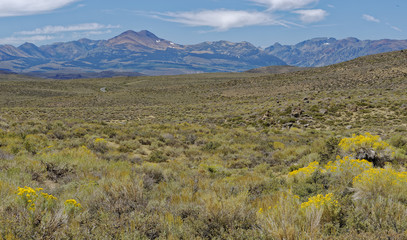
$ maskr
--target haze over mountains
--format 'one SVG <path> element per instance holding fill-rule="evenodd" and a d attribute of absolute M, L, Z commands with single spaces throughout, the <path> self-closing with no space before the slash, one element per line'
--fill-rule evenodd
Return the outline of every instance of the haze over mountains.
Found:
<path fill-rule="evenodd" d="M 204 72 L 238 72 L 260 67 L 276 65 L 288 65 L 306 67 L 323 66 L 350 60 L 361 56 L 403 49 L 407 49 L 407 40 L 370 40 L 362 41 L 355 38 L 350 38 L 339 40 L 332 38 L 316 38 L 293 45 L 282 45 L 278 43 L 264 49 L 257 47 L 247 42 L 234 43 L 226 41 L 206 42 L 193 45 L 181 45 L 158 37 L 149 31 L 144 30 L 139 32 L 127 31 L 109 40 L 96 40 L 82 39 L 75 41 L 39 46 L 29 43 L 16 47 L 9 45 L 0 45 L 0 70 L 52 78 L 76 78 L 94 76 L 136 75 L 141 74 L 152 75 L 197 73 Z"/>

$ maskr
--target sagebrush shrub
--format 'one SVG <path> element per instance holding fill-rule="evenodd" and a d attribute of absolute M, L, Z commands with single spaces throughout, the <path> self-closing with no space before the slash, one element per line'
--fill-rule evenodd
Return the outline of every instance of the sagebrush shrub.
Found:
<path fill-rule="evenodd" d="M 407 201 L 407 172 L 398 172 L 391 168 L 372 168 L 365 171 L 357 176 L 353 180 L 353 186 L 355 190 L 355 195 L 353 196 L 357 199 L 364 198 L 375 198 L 379 196 L 391 198 L 405 202 Z"/>

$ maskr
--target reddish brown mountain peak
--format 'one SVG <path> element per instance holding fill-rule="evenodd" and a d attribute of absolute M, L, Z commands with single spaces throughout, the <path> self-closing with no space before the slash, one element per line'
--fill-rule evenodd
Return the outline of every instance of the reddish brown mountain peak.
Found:
<path fill-rule="evenodd" d="M 164 39 L 159 38 L 155 35 L 147 30 L 143 30 L 139 32 L 131 31 L 133 30 L 129 30 L 109 40 L 108 41 L 108 45 L 113 46 L 124 46 L 128 47 L 132 49 L 135 47 L 139 48 L 141 47 L 145 48 L 145 47 L 157 50 L 164 50 L 168 48 L 172 48 L 177 46 L 177 45 L 168 41 Z"/>

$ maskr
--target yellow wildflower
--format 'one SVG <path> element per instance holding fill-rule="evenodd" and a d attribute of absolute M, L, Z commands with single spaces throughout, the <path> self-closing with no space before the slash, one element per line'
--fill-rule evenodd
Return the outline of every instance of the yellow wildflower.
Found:
<path fill-rule="evenodd" d="M 338 207 L 339 205 L 337 200 L 335 200 L 332 193 L 329 193 L 324 196 L 320 194 L 319 194 L 316 196 L 310 197 L 307 202 L 302 203 L 301 206 L 302 209 L 308 208 L 312 206 L 319 209 L 325 206 L 331 206 Z"/>
<path fill-rule="evenodd" d="M 310 176 L 318 169 L 319 165 L 319 163 L 315 161 L 313 162 L 312 162 L 306 167 L 301 168 L 297 170 L 295 170 L 289 173 L 289 176 L 295 177 L 296 176 L 302 176 L 306 177 Z"/>
<path fill-rule="evenodd" d="M 390 148 L 389 144 L 381 140 L 380 136 L 376 135 L 373 135 L 367 132 L 363 135 L 358 135 L 357 137 L 354 133 L 351 138 L 344 138 L 340 141 L 339 146 L 341 148 L 345 151 L 349 151 L 354 152 L 361 148 L 368 149 L 372 149 L 376 151 L 381 150 L 385 150 L 386 148 Z"/>
<path fill-rule="evenodd" d="M 64 206 L 70 207 L 81 208 L 81 204 L 79 203 L 74 199 L 70 199 L 66 200 L 64 204 L 66 205 Z"/>
<path fill-rule="evenodd" d="M 97 138 L 93 141 L 96 143 L 106 143 L 107 141 L 103 138 Z"/>
<path fill-rule="evenodd" d="M 34 189 L 30 187 L 25 186 L 24 188 L 18 187 L 17 194 L 19 196 L 19 200 L 22 202 L 29 211 L 34 212 L 37 206 L 41 207 L 42 208 L 48 208 L 52 206 L 53 206 L 54 202 L 53 201 L 57 199 L 53 196 L 47 193 L 42 192 L 44 188 L 38 188 Z"/>
<path fill-rule="evenodd" d="M 362 159 L 363 160 L 357 159 L 352 159 L 348 156 L 343 157 L 342 160 L 338 155 L 337 160 L 338 161 L 333 162 L 331 161 L 326 164 L 324 168 L 328 172 L 335 173 L 339 173 L 347 171 L 350 172 L 356 172 L 360 173 L 373 167 L 372 163 L 366 160 Z"/>

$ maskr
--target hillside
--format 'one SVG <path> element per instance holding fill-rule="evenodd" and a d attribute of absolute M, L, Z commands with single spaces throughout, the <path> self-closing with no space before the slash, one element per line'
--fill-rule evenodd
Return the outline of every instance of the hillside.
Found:
<path fill-rule="evenodd" d="M 405 239 L 407 228 L 407 171 L 407 50 L 363 57 L 339 64 L 287 73 L 210 73 L 189 75 L 120 77 L 99 79 L 52 80 L 48 79 L 22 80 L 19 75 L 6 74 L 11 77 L 0 82 L 0 237 L 14 239 L 302 239 Z"/>
<path fill-rule="evenodd" d="M 246 72 L 251 73 L 255 73 L 272 74 L 277 74 L 293 72 L 304 70 L 308 69 L 307 68 L 291 66 L 266 66 L 268 67 L 264 67 L 253 69 L 247 70 Z"/>
<path fill-rule="evenodd" d="M 0 81 L 4 81 L 2 82 L 9 81 L 26 81 L 41 80 L 38 78 L 33 76 L 29 76 L 21 75 L 11 72 L 7 71 L 0 71 Z"/>
<path fill-rule="evenodd" d="M 142 76 L 143 74 L 136 72 L 120 72 L 112 71 L 90 72 L 75 72 L 50 71 L 46 72 L 33 72 L 25 73 L 24 75 L 35 77 L 53 79 L 58 79 L 62 80 L 71 79 L 79 79 L 100 78 L 124 77 L 127 77 Z"/>

